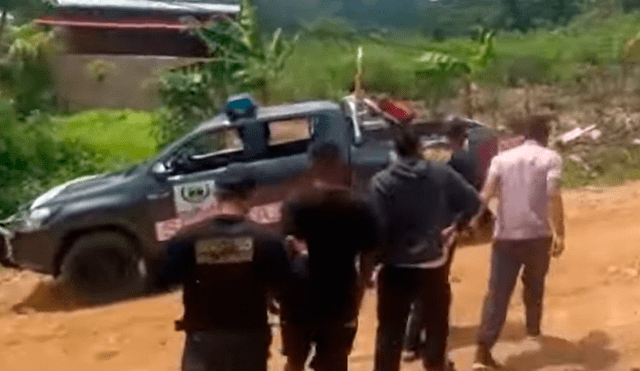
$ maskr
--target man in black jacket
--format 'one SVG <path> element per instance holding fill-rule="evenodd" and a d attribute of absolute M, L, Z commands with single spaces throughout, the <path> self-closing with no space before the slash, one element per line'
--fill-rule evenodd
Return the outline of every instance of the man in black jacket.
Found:
<path fill-rule="evenodd" d="M 215 371 L 219 370 L 250 371 L 266 371 L 271 335 L 267 319 L 267 299 L 269 291 L 279 289 L 290 275 L 290 264 L 282 239 L 267 234 L 245 219 L 248 209 L 248 199 L 255 182 L 240 170 L 236 171 L 230 170 L 224 180 L 215 183 L 218 202 L 217 215 L 214 219 L 183 234 L 170 243 L 167 262 L 160 279 L 162 285 L 167 286 L 177 283 L 183 283 L 184 317 L 176 323 L 178 330 L 186 332 L 186 342 L 182 362 L 182 371 Z"/>
<path fill-rule="evenodd" d="M 372 193 L 384 226 L 384 235 L 380 257 L 383 266 L 378 277 L 378 318 L 379 324 L 376 342 L 375 371 L 398 371 L 404 334 L 411 304 L 420 296 L 424 301 L 422 317 L 426 327 L 434 338 L 434 348 L 424 358 L 424 368 L 431 370 L 447 370 L 446 344 L 449 330 L 449 309 L 451 297 L 447 265 L 449 254 L 447 250 L 450 243 L 452 229 L 462 226 L 476 213 L 480 205 L 477 191 L 456 172 L 445 164 L 433 163 L 422 160 L 420 139 L 406 128 L 396 141 L 396 149 L 400 160 L 374 176 L 371 182 Z M 443 234 L 447 236 L 447 241 L 443 241 Z"/>
<path fill-rule="evenodd" d="M 315 355 L 311 365 L 316 371 L 348 371 L 348 357 L 351 351 L 357 328 L 357 319 L 363 291 L 363 277 L 369 278 L 371 265 L 366 253 L 374 250 L 376 244 L 377 220 L 372 207 L 363 199 L 353 194 L 348 187 L 349 172 L 341 157 L 340 148 L 332 143 L 323 143 L 311 148 L 311 170 L 312 186 L 289 200 L 284 207 L 283 219 L 285 232 L 307 259 L 295 263 L 296 277 L 291 280 L 282 302 L 282 333 L 284 354 L 288 357 L 286 371 L 303 371 L 310 354 L 311 346 L 315 344 Z M 357 258 L 361 262 L 359 271 L 356 265 Z"/>
<path fill-rule="evenodd" d="M 444 124 L 446 128 L 445 135 L 452 154 L 447 164 L 458 173 L 471 185 L 479 192 L 482 184 L 478 162 L 474 160 L 467 144 L 471 130 L 469 121 L 454 116 L 446 120 Z M 421 299 L 413 303 L 406 336 L 405 347 L 411 354 L 409 359 L 416 359 L 420 357 L 420 349 L 426 346 L 427 352 L 433 353 L 433 348 L 438 346 L 429 334 L 428 330 L 423 327 L 424 323 L 420 315 L 423 310 Z M 448 246 L 449 256 L 446 266 L 446 274 L 449 275 L 455 252 L 458 243 L 457 239 L 453 239 L 450 246 Z"/>

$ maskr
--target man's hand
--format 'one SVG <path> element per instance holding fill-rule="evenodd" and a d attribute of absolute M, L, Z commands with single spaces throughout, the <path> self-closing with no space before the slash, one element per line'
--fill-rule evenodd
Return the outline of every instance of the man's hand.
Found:
<path fill-rule="evenodd" d="M 564 251 L 565 248 L 564 237 L 555 237 L 552 243 L 551 251 L 551 255 L 553 258 L 557 258 L 561 256 Z"/>
<path fill-rule="evenodd" d="M 444 229 L 441 233 L 441 239 L 443 247 L 444 247 L 448 248 L 452 246 L 458 238 L 459 234 L 457 230 L 457 225 L 453 225 Z"/>
<path fill-rule="evenodd" d="M 379 269 L 373 269 L 369 274 L 364 277 L 364 283 L 366 288 L 368 289 L 372 289 L 376 288 Z"/>
<path fill-rule="evenodd" d="M 279 303 L 276 300 L 272 299 L 268 301 L 268 312 L 274 315 L 280 315 L 281 312 Z"/>
<path fill-rule="evenodd" d="M 293 236 L 288 236 L 285 241 L 286 241 L 286 247 L 291 257 L 292 256 L 296 256 L 308 252 L 308 249 L 306 241 L 296 238 Z"/>

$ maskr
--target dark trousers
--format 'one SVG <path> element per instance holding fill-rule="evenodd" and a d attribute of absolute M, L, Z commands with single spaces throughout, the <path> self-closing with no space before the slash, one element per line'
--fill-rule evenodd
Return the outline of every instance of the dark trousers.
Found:
<path fill-rule="evenodd" d="M 285 371 L 303 371 L 310 354 L 311 348 L 315 343 L 315 353 L 310 367 L 317 371 L 348 371 L 348 359 L 351 352 L 357 329 L 357 319 L 349 322 L 337 321 L 331 321 L 315 324 L 303 324 L 283 323 L 282 328 L 283 354 L 288 357 Z"/>
<path fill-rule="evenodd" d="M 495 240 L 492 251 L 490 279 L 487 294 L 485 298 L 482 315 L 482 320 L 478 337 L 478 343 L 490 348 L 496 343 L 505 321 L 508 307 L 516 282 L 521 270 L 523 270 L 522 278 L 524 290 L 523 295 L 526 313 L 526 326 L 528 335 L 538 335 L 540 331 L 540 326 L 542 315 L 545 278 L 548 271 L 550 260 L 549 250 L 552 242 L 552 238 L 539 238 L 541 239 L 518 240 Z"/>
<path fill-rule="evenodd" d="M 378 284 L 378 326 L 376 342 L 375 371 L 399 371 L 400 362 L 406 326 L 412 304 L 418 297 L 422 298 L 421 314 L 423 326 L 428 329 L 433 342 L 433 347 L 428 356 L 426 350 L 421 352 L 424 356 L 425 368 L 444 368 L 449 327 L 449 310 L 451 295 L 446 266 L 441 268 L 431 269 L 384 267 L 380 272 Z"/>
<path fill-rule="evenodd" d="M 422 305 L 423 305 L 421 298 L 418 298 L 412 305 L 405 341 L 405 349 L 417 352 L 423 345 L 426 349 L 426 356 L 429 357 L 437 352 L 437 336 L 429 336 L 428 329 L 424 328 L 424 322 L 421 313 L 423 313 Z M 449 277 L 454 255 L 457 248 L 457 242 L 451 246 L 448 260 L 445 267 L 444 266 L 446 276 Z"/>
<path fill-rule="evenodd" d="M 266 330 L 214 330 L 191 332 L 187 332 L 185 347 L 182 360 L 182 371 L 266 371 L 271 337 L 268 329 Z"/>

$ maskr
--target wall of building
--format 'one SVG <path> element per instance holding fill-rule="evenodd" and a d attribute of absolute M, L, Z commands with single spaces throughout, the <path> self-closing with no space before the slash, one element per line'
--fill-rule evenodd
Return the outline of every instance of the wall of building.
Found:
<path fill-rule="evenodd" d="M 53 62 L 53 68 L 58 99 L 62 109 L 75 110 L 93 108 L 128 108 L 142 110 L 149 110 L 158 107 L 159 103 L 157 77 L 159 72 L 166 69 L 189 64 L 204 60 L 199 58 L 152 56 L 65 54 L 56 57 Z"/>

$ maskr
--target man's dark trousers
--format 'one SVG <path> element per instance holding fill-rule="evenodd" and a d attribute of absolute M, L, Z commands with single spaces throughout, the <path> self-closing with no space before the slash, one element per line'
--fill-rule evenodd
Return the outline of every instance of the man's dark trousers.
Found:
<path fill-rule="evenodd" d="M 182 371 L 267 371 L 267 362 L 269 354 L 269 347 L 271 338 L 269 330 L 216 330 L 187 332 L 185 346 L 182 361 Z"/>
<path fill-rule="evenodd" d="M 315 343 L 315 353 L 310 366 L 317 371 L 348 371 L 348 361 L 357 329 L 357 319 L 350 321 L 327 321 L 316 324 L 303 324 L 283 323 L 282 332 L 283 352 L 287 359 L 286 371 L 303 371 L 310 354 L 311 347 Z"/>
<path fill-rule="evenodd" d="M 429 360 L 424 359 L 426 368 L 444 368 L 446 357 L 447 340 L 449 331 L 449 310 L 451 295 L 446 266 L 436 268 L 417 268 L 383 267 L 379 274 L 378 295 L 378 319 L 379 323 L 376 341 L 375 371 L 399 371 L 400 363 L 406 326 L 412 303 L 419 297 L 423 298 L 422 315 L 425 326 L 433 337 L 433 350 Z M 427 354 L 426 350 L 420 353 Z"/>
<path fill-rule="evenodd" d="M 526 312 L 526 326 L 528 335 L 539 336 L 543 304 L 544 284 L 550 261 L 550 248 L 553 238 L 540 238 L 538 239 L 516 240 L 498 240 L 494 242 L 491 260 L 491 269 L 488 292 L 484 303 L 482 320 L 478 337 L 478 343 L 490 348 L 496 343 L 505 321 L 509 302 L 521 269 L 523 269 L 522 279 L 524 286 L 523 296 Z"/>
<path fill-rule="evenodd" d="M 409 321 L 405 343 L 405 349 L 412 351 L 426 351 L 425 356 L 429 359 L 438 354 L 438 335 L 432 336 L 428 335 L 430 334 L 426 328 L 421 313 L 425 311 L 421 308 L 423 304 L 421 299 L 419 297 L 413 304 Z M 455 241 L 450 248 L 449 253 L 449 257 L 444 267 L 446 276 L 450 277 L 451 266 L 453 261 L 453 258 L 457 249 L 457 241 Z M 449 280 L 447 283 L 449 292 L 451 292 L 451 285 Z M 425 336 L 423 341 L 423 332 Z"/>

